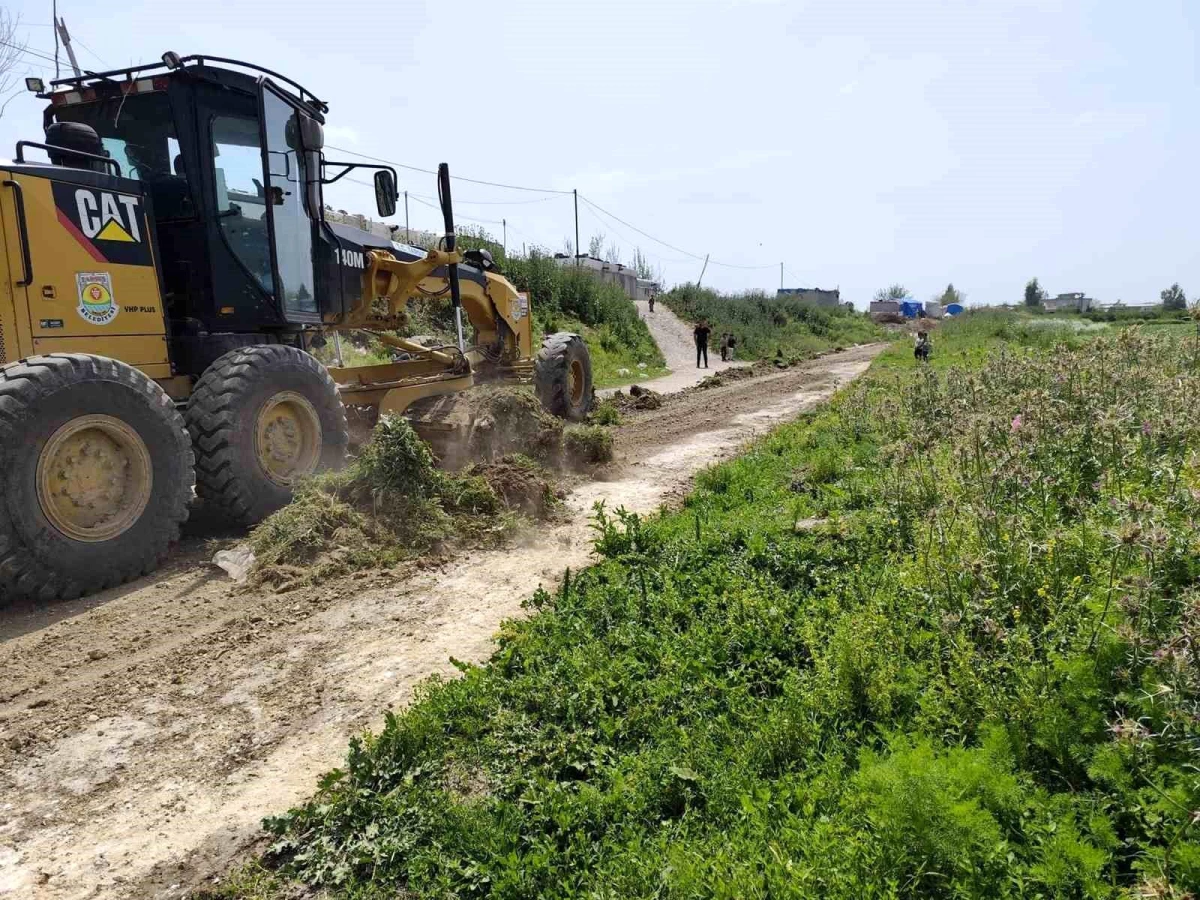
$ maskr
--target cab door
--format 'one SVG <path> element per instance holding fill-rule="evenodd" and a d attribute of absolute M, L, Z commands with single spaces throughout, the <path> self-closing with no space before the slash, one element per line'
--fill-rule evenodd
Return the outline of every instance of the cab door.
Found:
<path fill-rule="evenodd" d="M 314 250 L 314 223 L 307 210 L 305 194 L 308 180 L 311 176 L 307 172 L 301 137 L 300 111 L 268 81 L 263 80 L 261 88 L 264 164 L 267 181 L 267 208 L 271 237 L 277 297 L 281 300 L 286 320 L 295 323 L 319 323 L 321 319 L 315 279 Z"/>
<path fill-rule="evenodd" d="M 18 324 L 27 323 L 27 316 L 22 314 L 28 303 L 28 289 L 32 276 L 32 261 L 21 185 L 14 180 L 11 172 L 0 170 L 0 233 L 3 237 L 3 251 L 0 255 L 0 365 L 28 355 L 29 337 L 27 326 L 18 333 Z"/>

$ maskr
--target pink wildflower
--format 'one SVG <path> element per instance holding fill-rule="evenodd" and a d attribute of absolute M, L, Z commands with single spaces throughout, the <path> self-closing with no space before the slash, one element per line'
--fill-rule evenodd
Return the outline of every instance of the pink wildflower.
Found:
<path fill-rule="evenodd" d="M 1011 432 L 1017 432 L 1023 426 L 1023 415 L 1019 414 L 1013 418 L 1011 425 Z"/>

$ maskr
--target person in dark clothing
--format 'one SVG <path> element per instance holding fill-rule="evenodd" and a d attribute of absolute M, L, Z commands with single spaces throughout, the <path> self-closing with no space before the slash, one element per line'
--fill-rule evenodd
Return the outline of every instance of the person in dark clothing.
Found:
<path fill-rule="evenodd" d="M 931 351 L 931 344 L 928 333 L 924 331 L 918 331 L 916 338 L 914 352 L 914 358 L 920 362 L 928 362 Z"/>
<path fill-rule="evenodd" d="M 708 320 L 701 318 L 694 328 L 694 339 L 696 344 L 697 356 L 697 368 L 701 368 L 701 359 L 703 356 L 703 367 L 708 368 L 708 358 L 707 354 L 709 338 L 711 333 L 711 328 L 707 322 Z"/>
<path fill-rule="evenodd" d="M 648 297 L 649 312 L 653 314 L 655 307 L 655 297 L 652 293 Z"/>
<path fill-rule="evenodd" d="M 728 357 L 730 342 L 730 335 L 727 333 L 723 333 L 720 345 L 721 361 L 727 361 Z"/>
<path fill-rule="evenodd" d="M 729 360 L 734 360 L 734 352 L 737 342 L 735 337 L 731 332 L 728 337 L 728 348 Z"/>

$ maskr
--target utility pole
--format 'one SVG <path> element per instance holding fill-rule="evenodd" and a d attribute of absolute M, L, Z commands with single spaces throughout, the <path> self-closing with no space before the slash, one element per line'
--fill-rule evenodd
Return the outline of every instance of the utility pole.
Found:
<path fill-rule="evenodd" d="M 699 278 L 696 285 L 699 289 L 704 273 L 705 274 L 709 259 L 709 254 L 706 255 L 703 268 Z"/>
<path fill-rule="evenodd" d="M 780 290 L 784 290 L 784 265 L 782 261 L 780 264 Z"/>
<path fill-rule="evenodd" d="M 65 18 L 59 18 L 55 20 L 54 26 L 57 34 L 61 41 L 63 46 L 66 51 L 73 70 L 76 77 L 81 77 L 83 74 L 79 66 L 72 46 L 70 42 L 70 37 L 65 22 Z"/>
<path fill-rule="evenodd" d="M 579 235 L 578 204 L 578 194 L 577 189 L 573 189 L 574 201 L 575 229 L 575 263 L 578 267 L 580 254 Z"/>
<path fill-rule="evenodd" d="M 502 218 L 503 234 L 503 242 L 502 246 L 505 257 L 507 254 L 506 245 L 507 247 L 507 231 L 506 218 Z"/>
<path fill-rule="evenodd" d="M 405 225 L 406 237 L 406 243 L 411 244 L 411 239 L 409 227 L 409 217 L 408 194 L 407 189 L 404 192 Z"/>

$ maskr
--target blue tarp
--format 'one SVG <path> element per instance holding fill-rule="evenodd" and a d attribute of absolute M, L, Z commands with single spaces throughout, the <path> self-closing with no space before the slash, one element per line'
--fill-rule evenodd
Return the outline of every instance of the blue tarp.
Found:
<path fill-rule="evenodd" d="M 953 316 L 960 315 L 964 310 L 964 308 L 961 304 L 953 303 L 946 306 L 945 311 L 946 314 Z"/>
<path fill-rule="evenodd" d="M 910 300 L 901 300 L 900 307 L 901 314 L 908 318 L 917 318 L 923 310 L 922 304 L 916 301 Z"/>

